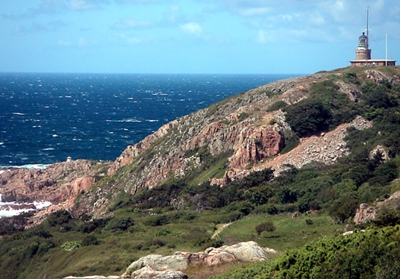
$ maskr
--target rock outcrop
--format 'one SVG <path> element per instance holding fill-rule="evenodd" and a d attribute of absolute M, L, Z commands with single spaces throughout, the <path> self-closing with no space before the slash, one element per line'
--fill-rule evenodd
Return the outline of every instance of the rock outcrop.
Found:
<path fill-rule="evenodd" d="M 400 205 L 400 191 L 396 191 L 398 192 L 393 193 L 389 198 L 383 201 L 377 202 L 372 205 L 369 205 L 365 203 L 360 204 L 353 219 L 353 220 L 355 224 L 365 223 L 372 220 L 376 219 L 377 216 L 379 212 L 379 209 L 385 206 L 388 207 L 398 208 Z"/>
<path fill-rule="evenodd" d="M 122 276 L 122 278 L 187 278 L 187 275 L 181 272 L 194 265 L 204 265 L 207 267 L 236 261 L 247 262 L 255 262 L 267 260 L 270 253 L 274 253 L 275 251 L 271 249 L 263 249 L 255 241 L 253 241 L 239 243 L 231 246 L 224 246 L 217 248 L 211 247 L 202 252 L 197 253 L 181 252 L 175 252 L 175 254 L 171 256 L 151 255 L 145 256 L 134 262 L 128 267 Z"/>
<path fill-rule="evenodd" d="M 365 70 L 366 76 L 367 78 L 375 82 L 376 83 L 382 83 L 385 81 L 389 82 L 393 84 L 399 84 L 400 82 L 400 77 L 399 77 L 396 75 L 390 76 L 380 71 L 376 70 L 367 70 L 366 72 Z"/>
<path fill-rule="evenodd" d="M 73 207 L 75 199 L 78 195 L 87 191 L 96 181 L 104 176 L 104 172 L 108 168 L 109 163 L 89 161 L 90 160 L 76 160 L 72 161 L 52 164 L 43 169 L 32 169 L 18 168 L 4 169 L 0 176 L 0 194 L 2 202 L 15 202 L 12 206 L 16 209 L 23 207 L 32 206 L 34 202 L 46 201 L 52 204 L 37 215 L 33 225 L 38 222 L 48 214 L 61 209 L 69 209 Z"/>

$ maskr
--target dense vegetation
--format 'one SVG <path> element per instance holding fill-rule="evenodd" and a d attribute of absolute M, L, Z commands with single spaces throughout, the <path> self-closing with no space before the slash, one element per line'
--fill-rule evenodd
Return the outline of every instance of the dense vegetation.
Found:
<path fill-rule="evenodd" d="M 319 239 L 321 235 L 334 235 L 346 225 L 354 226 L 351 220 L 359 203 L 370 203 L 387 198 L 393 192 L 400 189 L 400 184 L 392 182 L 399 176 L 400 162 L 400 85 L 394 85 L 385 80 L 378 84 L 367 81 L 361 72 L 344 71 L 342 76 L 333 75 L 327 80 L 312 84 L 308 98 L 290 106 L 280 100 L 267 110 L 282 109 L 286 112 L 286 120 L 294 132 L 286 134 L 285 152 L 294 147 L 301 137 L 328 131 L 360 115 L 373 122 L 373 127 L 361 131 L 354 128 L 348 129 L 347 145 L 351 155 L 340 159 L 332 165 L 313 162 L 300 169 L 290 166 L 277 178 L 270 169 L 253 173 L 245 178 L 231 182 L 223 187 L 210 185 L 209 178 L 225 172 L 228 154 L 213 156 L 204 148 L 188 151 L 188 155 L 197 154 L 205 163 L 180 179 L 169 178 L 165 183 L 151 189 L 144 189 L 133 195 L 122 192 L 110 206 L 108 217 L 92 220 L 89 215 L 77 220 L 66 211 L 54 212 L 41 226 L 23 232 L 23 217 L 14 217 L 21 226 L 14 227 L 8 219 L 0 219 L 0 235 L 4 236 L 0 244 L 0 274 L 6 278 L 26 278 L 28 273 L 34 278 L 43 277 L 58 278 L 69 275 L 112 274 L 119 273 L 138 257 L 152 253 L 170 254 L 177 250 L 197 251 L 207 247 L 234 243 L 238 241 L 255 240 L 261 245 L 286 252 L 271 263 L 256 265 L 242 271 L 235 270 L 224 278 L 395 278 L 385 276 L 399 273 L 399 227 L 376 228 L 397 225 L 400 220 L 397 206 L 389 207 L 382 211 L 378 219 L 363 227 L 375 228 L 348 236 L 333 236 L 309 243 Z M 355 102 L 339 90 L 336 80 L 358 87 L 363 94 L 354 96 Z M 210 237 L 220 224 L 228 223 L 237 221 L 214 239 Z M 295 211 L 302 213 L 317 212 L 317 215 L 309 215 L 286 222 Z M 383 146 L 390 159 L 385 159 L 381 151 L 370 153 L 378 145 Z M 384 269 L 385 261 L 390 264 L 391 269 Z"/>
<path fill-rule="evenodd" d="M 393 227 L 389 227 L 382 229 L 371 229 L 364 232 L 358 231 L 346 236 L 341 235 L 328 237 L 315 242 L 308 243 L 301 248 L 287 251 L 278 257 L 270 261 L 267 261 L 261 264 L 257 264 L 245 269 L 233 270 L 224 275 L 213 277 L 216 279 L 249 279 L 300 278 L 298 279 L 319 278 L 323 279 L 344 278 L 369 278 L 374 279 L 379 278 L 383 279 L 400 278 L 400 225 Z"/>

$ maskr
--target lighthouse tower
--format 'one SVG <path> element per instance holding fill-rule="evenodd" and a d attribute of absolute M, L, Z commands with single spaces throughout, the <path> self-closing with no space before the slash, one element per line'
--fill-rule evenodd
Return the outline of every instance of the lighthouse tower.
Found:
<path fill-rule="evenodd" d="M 358 46 L 356 50 L 355 51 L 355 60 L 350 61 L 352 67 L 363 67 L 384 66 L 395 66 L 396 61 L 394 60 L 382 59 L 371 59 L 371 49 L 369 49 L 369 42 L 368 31 L 369 33 L 368 19 L 370 8 L 366 6 L 367 18 L 367 22 L 366 35 L 364 31 L 360 37 L 359 36 L 358 42 Z"/>
<path fill-rule="evenodd" d="M 364 32 L 363 32 L 358 41 L 358 46 L 355 52 L 356 55 L 355 60 L 370 60 L 371 58 L 371 49 L 367 48 L 369 47 L 368 40 L 368 36 L 366 36 Z"/>

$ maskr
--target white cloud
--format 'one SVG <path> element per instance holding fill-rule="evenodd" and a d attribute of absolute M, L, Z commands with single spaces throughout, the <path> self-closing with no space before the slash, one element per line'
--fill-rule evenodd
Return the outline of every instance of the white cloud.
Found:
<path fill-rule="evenodd" d="M 198 23 L 192 22 L 190 22 L 180 26 L 183 31 L 187 33 L 198 35 L 200 35 L 203 31 L 201 27 Z"/>

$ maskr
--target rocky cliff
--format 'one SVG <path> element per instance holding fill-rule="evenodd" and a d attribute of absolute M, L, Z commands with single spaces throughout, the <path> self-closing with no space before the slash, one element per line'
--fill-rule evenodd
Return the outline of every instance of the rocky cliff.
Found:
<path fill-rule="evenodd" d="M 11 209 L 29 209 L 34 210 L 35 208 L 32 203 L 36 201 L 46 201 L 52 203 L 49 207 L 36 214 L 35 222 L 39 221 L 49 213 L 63 209 L 69 210 L 74 206 L 76 197 L 85 192 L 97 181 L 104 177 L 110 163 L 104 162 L 97 162 L 86 160 L 75 160 L 69 162 L 55 163 L 43 169 L 28 169 L 20 168 L 4 169 L 0 175 L 0 190 L 1 198 L 0 202 L 14 202 L 14 204 L 7 206 Z"/>
<path fill-rule="evenodd" d="M 334 163 L 339 158 L 347 154 L 344 138 L 347 134 L 346 129 L 350 126 L 360 129 L 370 127 L 371 123 L 360 117 L 349 123 L 343 124 L 332 131 L 301 139 L 300 143 L 296 148 L 285 154 L 280 154 L 285 144 L 284 135 L 291 130 L 285 119 L 285 114 L 280 110 L 270 110 L 271 105 L 281 100 L 289 105 L 294 104 L 308 97 L 310 88 L 314 83 L 322 81 L 333 75 L 341 76 L 341 73 L 318 73 L 313 75 L 289 79 L 271 83 L 227 99 L 169 123 L 137 144 L 128 147 L 116 160 L 109 169 L 108 175 L 114 175 L 115 179 L 94 193 L 88 193 L 82 197 L 86 200 L 85 205 L 92 205 L 101 200 L 101 205 L 87 206 L 85 210 L 99 212 L 107 203 L 104 196 L 123 190 L 128 193 L 134 194 L 143 187 L 153 188 L 171 176 L 183 177 L 193 169 L 205 163 L 202 153 L 207 152 L 212 156 L 229 153 L 223 177 L 209 177 L 212 184 L 224 185 L 228 182 L 245 176 L 254 171 L 272 167 L 277 175 L 288 165 L 300 167 L 313 161 L 317 161 L 328 164 Z M 347 95 L 351 100 L 355 101 L 360 93 L 357 88 L 345 83 L 338 81 L 339 90 Z"/>
<path fill-rule="evenodd" d="M 206 163 L 208 157 L 203 154 L 216 157 L 225 154 L 227 161 L 223 168 L 224 175 L 208 177 L 212 184 L 223 185 L 228 182 L 245 176 L 252 172 L 271 167 L 277 175 L 288 165 L 300 167 L 313 161 L 332 164 L 339 158 L 348 154 L 344 138 L 347 134 L 347 128 L 352 126 L 359 130 L 370 127 L 372 123 L 360 117 L 356 117 L 353 121 L 341 125 L 331 131 L 301 138 L 299 146 L 284 154 L 280 154 L 285 144 L 285 135 L 291 130 L 285 119 L 285 114 L 281 109 L 269 109 L 279 101 L 292 105 L 308 97 L 312 85 L 334 76 L 341 77 L 343 73 L 334 71 L 274 82 L 227 99 L 211 106 L 175 120 L 163 126 L 156 132 L 148 136 L 137 144 L 130 146 L 111 164 L 79 160 L 68 163 L 55 164 L 43 170 L 8 170 L 0 175 L 1 186 L 0 191 L 4 201 L 12 200 L 21 201 L 46 200 L 55 204 L 48 210 L 65 209 L 74 210 L 76 214 L 91 213 L 99 214 L 103 212 L 110 199 L 115 197 L 123 191 L 132 194 L 145 187 L 153 188 L 170 177 L 183 177 L 192 170 Z M 360 74 L 374 82 L 379 83 L 387 80 L 399 84 L 400 80 L 396 75 L 388 75 L 377 70 L 367 70 Z M 356 85 L 339 80 L 335 82 L 341 92 L 346 94 L 350 100 L 356 102 L 361 93 Z M 74 207 L 74 199 L 79 196 L 79 207 Z"/>

